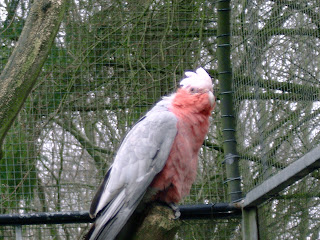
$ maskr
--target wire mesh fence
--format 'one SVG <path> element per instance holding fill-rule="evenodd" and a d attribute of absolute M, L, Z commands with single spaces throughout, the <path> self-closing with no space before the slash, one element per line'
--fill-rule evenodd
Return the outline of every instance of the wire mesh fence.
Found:
<path fill-rule="evenodd" d="M 237 111 L 238 149 L 241 156 L 241 162 L 244 191 L 248 192 L 301 157 L 319 144 L 319 76 L 320 17 L 319 13 L 320 7 L 319 1 L 249 1 L 244 5 L 234 2 L 233 21 L 233 50 L 235 105 Z M 258 210 L 261 239 L 319 239 L 319 232 L 318 217 L 317 213 L 320 198 L 315 193 L 319 191 L 319 179 L 316 171 L 302 180 L 296 183 L 277 194 L 273 200 L 260 206 Z"/>
<path fill-rule="evenodd" d="M 70 5 L 37 83 L 7 136 L 3 148 L 3 156 L 0 162 L 1 178 L 0 214 L 42 212 L 87 211 L 96 190 L 111 163 L 123 136 L 142 115 L 163 96 L 169 94 L 175 90 L 185 71 L 201 66 L 211 70 L 211 75 L 215 76 L 215 39 L 216 13 L 214 3 L 203 1 L 75 1 Z M 198 178 L 184 203 L 227 202 L 223 156 L 221 145 L 219 106 L 213 116 L 210 131 L 205 146 L 201 149 Z M 29 2 L 13 1 L 8 3 L 3 2 L 1 25 L 2 37 L 0 41 L 4 49 L 1 55 L 1 67 L 3 68 L 19 36 L 29 9 Z M 239 220 L 229 220 L 221 221 L 200 221 L 195 225 L 188 224 L 178 233 L 179 239 L 192 239 L 196 238 L 209 239 L 213 236 L 239 235 Z M 80 239 L 88 229 L 88 224 L 50 225 L 22 226 L 22 237 L 29 239 Z M 0 227 L 0 239 L 15 239 L 15 227 Z M 217 79 L 214 91 L 218 92 Z M 229 232 L 229 221 L 233 230 Z"/>
<path fill-rule="evenodd" d="M 71 3 L 63 21 L 50 53 L 37 82 L 5 140 L 0 165 L 0 214 L 69 211 L 87 211 L 97 187 L 111 163 L 123 136 L 138 119 L 161 97 L 174 91 L 184 72 L 203 65 L 215 80 L 214 89 L 218 99 L 208 136 L 200 153 L 198 177 L 185 203 L 228 202 L 223 150 L 220 109 L 216 54 L 216 1 L 138 1 L 76 1 Z M 264 1 L 232 1 L 232 57 L 235 107 L 237 114 L 237 138 L 243 189 L 246 193 L 302 156 L 319 143 L 319 85 L 320 1 L 288 1 L 284 0 Z M 319 171 L 314 172 L 281 192 L 258 208 L 261 239 L 319 239 L 318 209 L 319 201 Z M 14 0 L 9 2 L 2 1 L 0 8 L 0 41 L 1 45 L 0 70 L 4 67 L 19 37 L 31 2 Z M 176 239 L 240 239 L 241 227 L 239 219 L 185 221 Z M 28 239 L 80 239 L 88 228 L 88 224 L 22 226 L 22 235 Z M 15 239 L 15 227 L 3 226 L 0 230 L 0 239 Z"/>
<path fill-rule="evenodd" d="M 236 103 L 239 107 L 239 115 L 244 115 L 238 120 L 239 136 L 245 135 L 245 141 L 238 148 L 245 154 L 250 154 L 253 158 L 248 157 L 248 161 L 259 175 L 248 187 L 251 188 L 305 154 L 318 143 L 317 119 L 319 106 L 317 93 L 319 74 L 318 68 L 319 53 L 318 49 L 319 43 L 319 17 L 318 13 L 319 3 L 303 2 L 289 3 L 285 1 L 278 1 L 271 5 L 266 0 L 265 4 L 247 7 L 251 10 L 244 16 L 247 24 L 243 29 L 237 29 L 241 35 L 234 43 L 237 47 L 234 52 L 234 56 L 239 51 L 247 54 L 242 54 L 235 68 L 235 77 Z"/>
<path fill-rule="evenodd" d="M 260 206 L 258 210 L 260 219 L 262 220 L 260 227 L 260 231 L 262 239 L 319 239 L 319 198 L 318 189 L 316 185 L 317 184 L 312 175 L 307 177 L 281 192 L 270 200 Z"/>

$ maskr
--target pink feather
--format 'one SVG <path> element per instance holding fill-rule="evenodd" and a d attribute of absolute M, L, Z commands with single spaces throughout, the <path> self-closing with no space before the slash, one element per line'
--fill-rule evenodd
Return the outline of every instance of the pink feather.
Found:
<path fill-rule="evenodd" d="M 198 162 L 198 154 L 209 128 L 209 118 L 214 107 L 211 104 L 208 93 L 203 93 L 191 94 L 184 88 L 178 90 L 172 101 L 171 106 L 169 110 L 175 114 L 178 119 L 177 126 L 178 131 L 167 161 L 161 172 L 159 172 L 149 187 L 160 190 L 155 198 L 169 203 L 177 203 L 184 197 L 189 194 L 192 185 L 196 177 Z"/>

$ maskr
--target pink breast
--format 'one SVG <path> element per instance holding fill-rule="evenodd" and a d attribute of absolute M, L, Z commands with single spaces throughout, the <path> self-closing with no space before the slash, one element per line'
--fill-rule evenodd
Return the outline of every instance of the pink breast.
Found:
<path fill-rule="evenodd" d="M 196 178 L 198 161 L 198 153 L 208 130 L 209 120 L 204 121 L 203 116 L 195 123 L 193 118 L 192 122 L 180 116 L 179 120 L 177 124 L 178 132 L 177 134 L 167 161 L 163 169 L 155 178 L 150 186 L 151 187 L 160 190 L 156 197 L 156 198 L 162 201 L 170 203 L 177 203 L 184 197 L 189 194 L 192 185 Z"/>

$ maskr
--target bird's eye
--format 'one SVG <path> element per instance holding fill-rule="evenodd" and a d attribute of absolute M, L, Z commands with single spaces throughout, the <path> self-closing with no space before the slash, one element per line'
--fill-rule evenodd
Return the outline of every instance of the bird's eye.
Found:
<path fill-rule="evenodd" d="M 188 90 L 192 93 L 195 93 L 196 91 L 196 89 L 194 88 L 190 88 L 190 90 Z"/>

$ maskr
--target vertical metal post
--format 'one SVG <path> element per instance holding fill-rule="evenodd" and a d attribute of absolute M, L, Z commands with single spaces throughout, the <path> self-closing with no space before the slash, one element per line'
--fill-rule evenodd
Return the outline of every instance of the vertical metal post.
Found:
<path fill-rule="evenodd" d="M 15 229 L 16 240 L 22 240 L 22 226 L 21 225 L 17 225 L 16 224 Z"/>
<path fill-rule="evenodd" d="M 223 146 L 224 147 L 226 170 L 227 177 L 226 182 L 228 185 L 228 194 L 229 192 L 231 202 L 239 202 L 242 198 L 242 193 L 241 191 L 239 166 L 238 162 L 239 158 L 236 148 L 235 127 L 235 118 L 233 102 L 232 79 L 231 56 L 231 48 L 230 39 L 231 35 L 230 24 L 230 14 L 231 10 L 230 5 L 230 0 L 219 0 L 217 3 L 218 18 L 217 39 L 217 46 L 218 68 L 220 89 L 221 109 L 222 127 L 224 143 Z"/>
<path fill-rule="evenodd" d="M 243 240 L 258 240 L 259 238 L 258 219 L 257 213 L 257 209 L 255 208 L 247 208 L 242 210 L 242 234 Z"/>
<path fill-rule="evenodd" d="M 228 194 L 229 192 L 231 202 L 237 202 L 242 199 L 240 171 L 239 170 L 239 158 L 236 147 L 237 147 L 235 132 L 235 117 L 233 101 L 232 76 L 231 57 L 231 46 L 230 42 L 231 34 L 231 26 L 230 22 L 231 14 L 230 0 L 218 0 L 217 3 L 218 19 L 217 40 L 218 46 L 217 51 L 219 79 L 220 89 L 221 109 L 222 127 L 224 142 L 224 149 L 227 179 L 226 182 L 228 185 Z M 244 240 L 259 240 L 257 216 L 257 212 L 255 208 L 251 209 L 243 209 L 242 222 L 242 231 Z"/>

